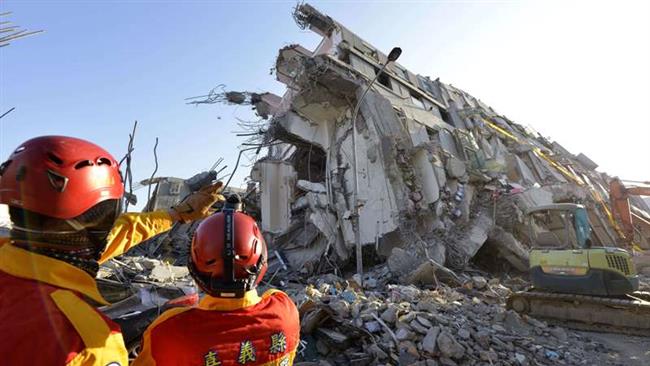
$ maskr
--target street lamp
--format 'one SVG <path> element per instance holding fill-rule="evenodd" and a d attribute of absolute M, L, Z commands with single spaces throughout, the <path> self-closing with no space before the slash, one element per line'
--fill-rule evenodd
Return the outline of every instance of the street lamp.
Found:
<path fill-rule="evenodd" d="M 378 78 L 384 71 L 388 64 L 397 60 L 401 54 L 402 50 L 398 47 L 394 47 L 390 52 L 387 58 L 387 61 L 379 70 L 358 99 L 353 112 L 351 120 L 353 129 L 352 134 L 353 164 L 354 188 L 353 203 L 354 205 L 352 218 L 353 220 L 353 230 L 355 230 L 356 260 L 357 273 L 359 277 L 359 284 L 362 285 L 363 279 L 362 247 L 360 233 L 360 204 L 358 198 L 359 185 L 358 178 L 357 151 L 356 136 L 357 136 L 356 121 L 361 103 L 372 86 Z"/>

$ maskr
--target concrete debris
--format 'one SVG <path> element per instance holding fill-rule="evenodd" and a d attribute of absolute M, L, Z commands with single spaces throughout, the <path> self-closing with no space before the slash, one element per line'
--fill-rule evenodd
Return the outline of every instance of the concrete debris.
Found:
<path fill-rule="evenodd" d="M 465 354 L 465 349 L 448 331 L 444 331 L 440 333 L 437 339 L 437 344 L 443 356 L 456 359 L 461 359 Z"/>
<path fill-rule="evenodd" d="M 474 276 L 470 279 L 472 279 L 473 287 L 477 289 L 477 290 L 481 290 L 485 288 L 487 285 L 487 280 L 482 276 Z"/>
<path fill-rule="evenodd" d="M 122 283 L 141 282 L 154 283 L 162 285 L 171 285 L 179 287 L 194 287 L 193 282 L 190 277 L 187 266 L 175 266 L 159 260 L 140 256 L 132 256 L 126 255 L 116 259 L 110 260 L 102 265 L 98 274 L 98 278 L 118 281 Z"/>
<path fill-rule="evenodd" d="M 408 274 L 404 282 L 411 284 L 418 285 L 432 285 L 436 284 L 437 277 L 436 276 L 436 271 L 440 268 L 434 264 L 433 261 L 426 261 L 421 264 L 417 266 L 415 270 L 411 269 Z"/>
<path fill-rule="evenodd" d="M 474 256 L 486 241 L 488 238 L 488 233 L 493 225 L 494 224 L 491 217 L 485 212 L 477 217 L 465 230 L 465 234 L 459 239 L 459 243 L 450 247 L 456 250 L 455 254 L 460 258 L 468 260 Z M 460 267 L 457 264 L 456 267 Z"/>
<path fill-rule="evenodd" d="M 141 256 L 132 256 L 124 255 L 117 259 L 113 259 L 103 264 L 100 268 L 97 281 L 99 290 L 102 295 L 110 304 L 99 308 L 104 314 L 120 325 L 125 343 L 128 350 L 133 350 L 138 347 L 142 337 L 142 333 L 150 323 L 154 321 L 161 313 L 172 307 L 197 305 L 200 293 L 189 275 L 187 267 L 173 266 L 162 261 Z"/>
<path fill-rule="evenodd" d="M 586 169 L 595 170 L 598 166 L 598 165 L 585 155 L 583 153 L 579 153 L 576 157 L 576 161 L 577 159 Z"/>
<path fill-rule="evenodd" d="M 235 104 L 243 104 L 246 100 L 246 94 L 239 92 L 231 91 L 225 93 L 225 97 L 228 102 Z"/>
<path fill-rule="evenodd" d="M 421 262 L 422 264 L 423 259 L 417 257 L 413 254 L 401 248 L 395 247 L 392 251 L 390 256 L 387 261 L 387 264 L 392 273 L 397 276 L 401 276 L 406 274 L 410 274 L 413 270 L 413 269 L 418 267 Z"/>
<path fill-rule="evenodd" d="M 504 326 L 507 331 L 525 336 L 529 335 L 532 329 L 527 325 L 523 323 L 519 315 L 515 311 L 509 310 L 505 312 Z"/>
<path fill-rule="evenodd" d="M 221 103 L 233 105 L 248 105 L 252 106 L 258 116 L 263 119 L 267 119 L 278 110 L 282 100 L 277 96 L 271 93 L 259 93 L 244 91 L 224 91 L 225 85 L 220 85 L 213 89 L 206 95 L 189 98 L 188 104 L 208 104 Z"/>
<path fill-rule="evenodd" d="M 298 180 L 296 187 L 306 192 L 322 193 L 326 193 L 326 189 L 324 185 L 319 183 L 315 183 L 304 180 Z"/>
<path fill-rule="evenodd" d="M 186 277 L 189 275 L 189 271 L 187 267 L 174 266 L 168 265 L 160 265 L 154 267 L 150 273 L 150 277 L 154 280 L 158 282 L 172 282 L 176 279 Z"/>
<path fill-rule="evenodd" d="M 306 346 L 296 365 L 307 365 L 311 362 L 324 362 L 331 365 L 361 364 L 366 365 L 424 365 L 428 364 L 457 365 L 494 365 L 548 364 L 549 360 L 565 365 L 600 364 L 612 349 L 577 332 L 549 326 L 544 322 L 503 309 L 503 303 L 510 291 L 508 282 L 501 283 L 497 278 L 487 278 L 476 275 L 472 279 L 476 286 L 451 287 L 442 285 L 433 290 L 424 290 L 414 286 L 390 285 L 379 291 L 359 289 L 353 281 L 331 275 L 314 277 L 306 281 L 308 286 L 287 292 L 300 307 Z M 318 327 L 306 326 L 307 322 L 313 324 L 313 319 L 318 319 Z M 381 266 L 373 269 L 369 274 L 384 270 Z"/>
<path fill-rule="evenodd" d="M 496 254 L 496 258 L 504 259 L 507 262 L 518 271 L 524 272 L 528 270 L 528 250 L 524 245 L 515 238 L 513 234 L 506 231 L 502 228 L 498 226 L 494 226 L 490 231 L 488 235 L 488 240 L 484 252 L 489 253 Z"/>
<path fill-rule="evenodd" d="M 438 336 L 440 333 L 440 327 L 431 327 L 427 332 L 425 336 L 422 341 L 422 350 L 430 354 L 434 354 L 436 351 Z"/>
<path fill-rule="evenodd" d="M 466 173 L 466 167 L 463 161 L 459 159 L 454 157 L 447 158 L 446 169 L 447 173 L 450 178 L 455 178 L 459 179 L 464 177 Z"/>

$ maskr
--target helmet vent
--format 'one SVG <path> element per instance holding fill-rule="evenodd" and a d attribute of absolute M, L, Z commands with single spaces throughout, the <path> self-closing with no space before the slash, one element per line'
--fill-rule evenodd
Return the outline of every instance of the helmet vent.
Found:
<path fill-rule="evenodd" d="M 79 169 L 89 166 L 93 166 L 95 164 L 91 161 L 89 160 L 85 160 L 76 164 L 74 168 L 78 170 Z"/>
<path fill-rule="evenodd" d="M 206 260 L 206 265 L 211 265 L 215 263 L 216 263 L 216 259 L 212 259 L 207 261 Z"/>
<path fill-rule="evenodd" d="M 20 153 L 21 152 L 25 150 L 27 148 L 24 146 L 19 146 L 14 152 L 14 154 Z"/>
<path fill-rule="evenodd" d="M 0 176 L 2 176 L 7 168 L 11 164 L 12 160 L 8 160 L 1 164 L 0 165 Z"/>
<path fill-rule="evenodd" d="M 97 160 L 97 165 L 106 165 L 111 166 L 112 164 L 111 160 L 105 157 L 102 157 Z"/>
<path fill-rule="evenodd" d="M 50 170 L 48 170 L 47 173 L 50 183 L 55 190 L 59 192 L 63 192 L 64 191 L 66 187 L 68 182 L 68 178 L 61 175 Z"/>
<path fill-rule="evenodd" d="M 52 153 L 47 153 L 48 158 L 53 162 L 58 165 L 62 165 L 63 164 L 63 160 L 54 154 Z"/>

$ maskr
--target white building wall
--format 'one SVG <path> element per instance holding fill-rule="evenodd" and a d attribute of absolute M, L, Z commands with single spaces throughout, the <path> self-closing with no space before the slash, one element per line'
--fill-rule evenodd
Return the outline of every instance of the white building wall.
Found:
<path fill-rule="evenodd" d="M 252 179 L 260 183 L 262 226 L 262 230 L 267 232 L 280 233 L 289 227 L 290 207 L 293 196 L 293 191 L 296 180 L 296 173 L 294 169 L 288 162 L 273 160 L 265 160 L 256 162 L 251 173 Z"/>

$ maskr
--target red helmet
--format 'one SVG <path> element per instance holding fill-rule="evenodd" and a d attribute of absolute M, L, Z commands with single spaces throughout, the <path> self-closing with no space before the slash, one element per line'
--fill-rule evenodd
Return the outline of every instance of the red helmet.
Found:
<path fill-rule="evenodd" d="M 207 218 L 199 226 L 194 235 L 191 247 L 191 254 L 188 266 L 193 277 L 199 286 L 208 294 L 219 297 L 242 297 L 246 291 L 254 289 L 262 279 L 267 269 L 267 247 L 254 219 L 247 215 L 229 208 Z"/>
<path fill-rule="evenodd" d="M 124 192 L 118 162 L 107 151 L 96 145 L 81 139 L 59 136 L 44 136 L 29 140 L 18 147 L 0 167 L 0 203 L 26 210 L 50 217 L 67 220 L 77 217 L 100 202 L 113 199 L 120 200 Z"/>

